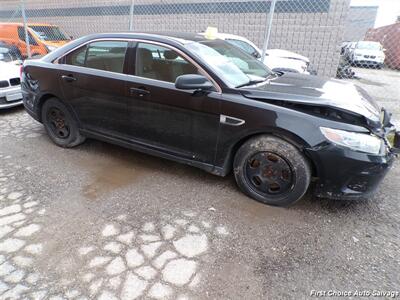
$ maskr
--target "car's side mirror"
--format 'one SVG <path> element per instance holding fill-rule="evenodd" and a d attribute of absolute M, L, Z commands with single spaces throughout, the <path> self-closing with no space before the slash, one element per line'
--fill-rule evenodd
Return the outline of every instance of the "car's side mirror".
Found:
<path fill-rule="evenodd" d="M 186 90 L 210 91 L 215 89 L 213 85 L 206 77 L 202 75 L 192 74 L 185 74 L 187 75 L 182 75 L 177 77 L 175 82 L 175 86 L 177 89 Z"/>
<path fill-rule="evenodd" d="M 256 58 L 257 59 L 261 58 L 261 54 L 256 51 L 255 50 L 252 54 L 252 56 Z"/>

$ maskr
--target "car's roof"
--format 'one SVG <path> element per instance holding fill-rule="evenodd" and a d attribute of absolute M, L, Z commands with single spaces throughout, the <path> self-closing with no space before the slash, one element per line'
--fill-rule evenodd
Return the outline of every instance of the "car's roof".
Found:
<path fill-rule="evenodd" d="M 183 40 L 190 41 L 201 41 L 205 40 L 205 37 L 202 35 L 197 33 L 179 32 L 147 32 L 149 33 L 144 32 L 143 34 L 149 34 L 161 36 L 168 38 Z"/>
<path fill-rule="evenodd" d="M 220 33 L 219 32 L 215 34 L 216 37 L 222 39 L 235 39 L 239 40 L 248 41 L 247 39 L 241 36 L 235 35 L 234 34 Z M 205 35 L 205 33 L 201 33 L 204 35 Z"/>
<path fill-rule="evenodd" d="M 136 38 L 141 37 L 158 39 L 169 40 L 177 42 L 181 44 L 185 44 L 191 42 L 198 42 L 206 40 L 204 36 L 197 33 L 173 32 L 142 32 L 131 31 L 127 32 L 102 33 L 90 35 L 91 38 L 96 38 L 97 34 L 99 38 L 105 37 L 115 37 Z"/>
<path fill-rule="evenodd" d="M 101 33 L 91 34 L 74 40 L 62 47 L 53 51 L 45 56 L 43 59 L 48 62 L 52 61 L 57 58 L 64 53 L 77 47 L 84 43 L 89 42 L 93 40 L 112 39 L 140 39 L 158 42 L 173 45 L 171 46 L 181 47 L 189 43 L 205 41 L 208 39 L 202 35 L 195 33 L 167 32 L 140 32 L 130 31 L 128 32 L 117 32 Z"/>

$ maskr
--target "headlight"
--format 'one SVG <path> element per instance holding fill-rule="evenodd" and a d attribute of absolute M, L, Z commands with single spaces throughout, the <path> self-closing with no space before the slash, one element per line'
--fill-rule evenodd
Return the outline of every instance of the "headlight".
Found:
<path fill-rule="evenodd" d="M 357 151 L 373 154 L 379 154 L 382 144 L 382 139 L 368 134 L 352 132 L 335 129 L 320 127 L 322 134 L 330 141 L 338 145 Z"/>
<path fill-rule="evenodd" d="M 48 45 L 48 46 L 45 47 L 47 48 L 49 52 L 53 51 L 57 49 L 57 47 Z"/>

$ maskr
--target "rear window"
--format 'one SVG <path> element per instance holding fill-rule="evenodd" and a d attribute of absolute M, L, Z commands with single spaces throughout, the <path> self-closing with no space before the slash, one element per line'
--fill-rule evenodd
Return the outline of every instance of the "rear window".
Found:
<path fill-rule="evenodd" d="M 46 41 L 65 41 L 70 39 L 57 27 L 53 26 L 52 26 L 29 26 L 36 34 L 41 40 Z"/>
<path fill-rule="evenodd" d="M 255 55 L 258 54 L 258 51 L 249 44 L 243 41 L 232 39 L 227 39 L 226 41 L 233 45 L 238 47 L 247 53 L 251 55 Z"/>
<path fill-rule="evenodd" d="M 107 71 L 119 73 L 123 73 L 123 70 L 126 52 L 128 47 L 128 42 L 124 41 L 103 41 L 99 42 L 94 42 L 88 45 L 78 49 L 67 55 L 65 60 L 66 64 L 80 66 Z"/>

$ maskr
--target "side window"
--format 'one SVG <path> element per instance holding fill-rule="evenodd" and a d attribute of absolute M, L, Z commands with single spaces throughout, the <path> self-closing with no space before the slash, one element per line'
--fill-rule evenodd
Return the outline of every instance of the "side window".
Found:
<path fill-rule="evenodd" d="M 85 60 L 87 47 L 85 46 L 82 47 L 68 54 L 65 59 L 65 63 L 69 65 L 82 66 L 86 65 L 85 64 Z"/>
<path fill-rule="evenodd" d="M 87 51 L 85 65 L 86 67 L 96 69 L 114 72 L 123 73 L 123 68 L 125 59 L 125 55 L 127 50 L 128 42 L 122 41 L 101 41 L 89 44 Z"/>
<path fill-rule="evenodd" d="M 174 83 L 177 77 L 186 74 L 198 74 L 197 68 L 173 50 L 158 45 L 143 43 L 139 43 L 136 50 L 135 71 L 136 76 L 164 81 Z"/>
<path fill-rule="evenodd" d="M 19 25 L 17 29 L 18 33 L 18 36 L 20 40 L 24 42 L 26 41 L 25 36 L 25 31 L 24 27 L 20 26 Z M 28 34 L 29 44 L 32 45 L 38 45 L 37 43 L 30 32 L 28 30 Z"/>
<path fill-rule="evenodd" d="M 126 50 L 127 52 L 128 42 L 122 41 L 102 41 L 100 42 L 94 42 L 88 45 L 82 47 L 68 54 L 65 59 L 65 63 L 69 65 L 73 65 L 108 71 L 120 73 L 124 73 L 123 72 Z"/>
<path fill-rule="evenodd" d="M 253 47 L 249 44 L 243 41 L 231 39 L 227 39 L 226 41 L 235 46 L 238 47 L 247 53 L 254 56 L 255 54 L 259 55 L 258 51 Z"/>

